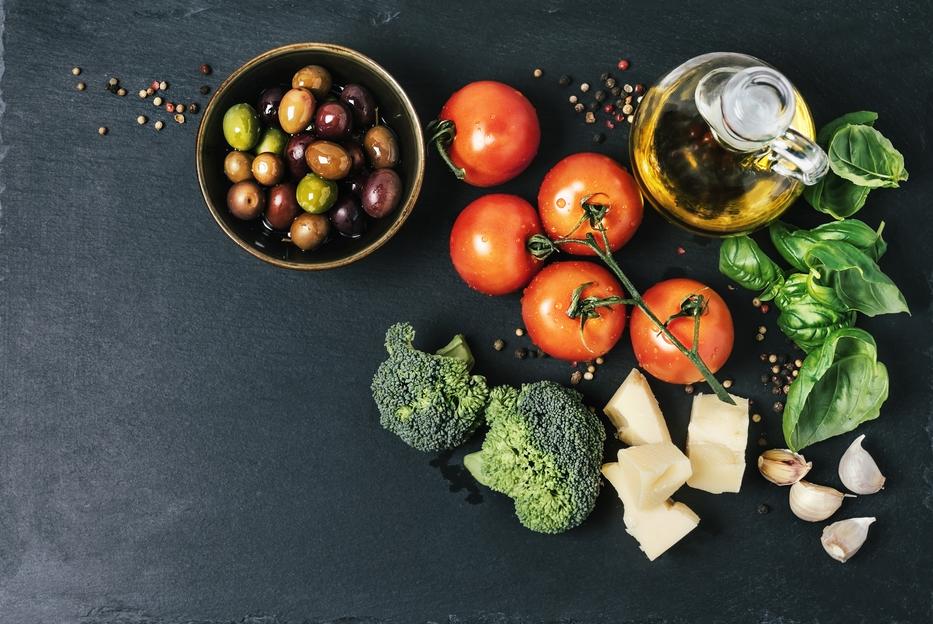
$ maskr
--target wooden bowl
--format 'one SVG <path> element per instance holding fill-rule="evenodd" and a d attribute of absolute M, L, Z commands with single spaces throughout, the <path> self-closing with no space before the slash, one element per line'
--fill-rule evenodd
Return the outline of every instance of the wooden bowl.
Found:
<path fill-rule="evenodd" d="M 214 219 L 229 238 L 247 252 L 264 261 L 279 267 L 300 270 L 321 270 L 343 266 L 364 258 L 383 245 L 397 232 L 413 210 L 422 184 L 425 155 L 420 121 L 414 108 L 404 91 L 387 71 L 368 57 L 352 49 L 325 43 L 297 43 L 269 50 L 248 61 L 230 75 L 219 87 L 204 110 L 196 140 L 196 158 L 198 179 L 204 200 Z M 290 85 L 292 74 L 307 64 L 320 64 L 332 73 L 335 86 L 352 82 L 361 84 L 371 91 L 379 107 L 379 115 L 398 137 L 401 161 L 396 170 L 402 179 L 403 191 L 399 204 L 393 213 L 381 219 L 370 219 L 367 231 L 358 239 L 346 239 L 333 231 L 330 240 L 317 249 L 304 252 L 287 240 L 287 233 L 271 230 L 260 219 L 245 221 L 235 218 L 226 207 L 226 195 L 231 183 L 224 174 L 223 161 L 230 148 L 224 139 L 222 127 L 223 115 L 229 107 L 242 101 L 255 106 L 262 89 L 278 85 Z"/>

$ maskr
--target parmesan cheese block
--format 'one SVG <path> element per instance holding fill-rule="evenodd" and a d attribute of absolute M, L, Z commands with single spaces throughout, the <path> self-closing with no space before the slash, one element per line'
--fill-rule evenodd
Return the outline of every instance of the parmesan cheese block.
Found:
<path fill-rule="evenodd" d="M 638 508 L 648 508 L 660 505 L 673 495 L 687 480 L 692 474 L 691 461 L 671 442 L 657 443 L 626 448 L 618 451 L 618 463 L 621 469 L 622 487 L 629 493 L 628 497 Z"/>
<path fill-rule="evenodd" d="M 632 446 L 672 441 L 657 401 L 644 376 L 637 368 L 632 370 L 603 410 L 617 430 L 617 438 Z"/>
<path fill-rule="evenodd" d="M 691 487 L 716 494 L 727 492 L 739 492 L 745 468 L 745 454 L 748 432 L 748 400 L 730 394 L 737 405 L 730 405 L 720 400 L 713 394 L 699 394 L 694 398 L 688 430 L 687 452 L 692 468 L 692 474 L 686 483 Z"/>
<path fill-rule="evenodd" d="M 624 510 L 623 520 L 628 533 L 637 540 L 641 549 L 651 562 L 679 541 L 698 525 L 699 517 L 684 504 L 666 500 L 657 505 L 647 508 L 641 508 L 634 504 L 632 490 L 629 486 L 631 479 L 627 473 L 628 469 L 617 463 L 607 463 L 602 466 L 602 472 L 606 479 L 614 486 L 623 502 Z"/>

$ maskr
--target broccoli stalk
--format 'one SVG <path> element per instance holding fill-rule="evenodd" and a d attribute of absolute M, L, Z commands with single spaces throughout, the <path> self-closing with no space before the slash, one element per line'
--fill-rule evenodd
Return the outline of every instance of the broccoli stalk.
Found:
<path fill-rule="evenodd" d="M 438 451 L 453 448 L 465 442 L 481 423 L 489 392 L 484 376 L 469 375 L 475 360 L 463 336 L 458 334 L 444 347 L 434 354 L 423 352 L 413 347 L 414 329 L 408 323 L 400 323 L 388 328 L 385 344 L 389 358 L 380 365 L 374 376 L 371 387 L 380 415 L 380 424 L 414 448 L 424 451 Z"/>
<path fill-rule="evenodd" d="M 520 391 L 510 387 L 497 387 L 491 391 L 485 419 L 490 427 L 480 451 L 468 455 L 463 459 L 464 465 L 477 481 L 493 490 L 503 493 L 514 499 L 516 515 L 525 528 L 544 533 L 558 533 L 580 525 L 594 508 L 600 485 L 600 469 L 606 432 L 599 419 L 586 408 L 579 393 L 555 383 L 545 381 L 523 385 Z"/>

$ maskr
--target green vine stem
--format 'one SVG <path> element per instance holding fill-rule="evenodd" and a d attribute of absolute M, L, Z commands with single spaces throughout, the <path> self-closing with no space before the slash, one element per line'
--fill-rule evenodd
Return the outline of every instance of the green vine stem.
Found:
<path fill-rule="evenodd" d="M 691 315 L 694 319 L 693 347 L 688 348 L 672 333 L 665 322 L 660 320 L 648 306 L 637 289 L 618 264 L 610 251 L 609 241 L 604 227 L 598 227 L 605 248 L 600 247 L 592 233 L 588 233 L 586 239 L 562 238 L 553 241 L 540 233 L 529 238 L 527 247 L 535 257 L 543 260 L 553 253 L 559 251 L 559 245 L 570 244 L 579 244 L 589 247 L 607 266 L 619 280 L 631 299 L 616 301 L 615 303 L 631 303 L 643 311 L 659 330 L 678 350 L 682 352 L 699 371 L 712 390 L 720 400 L 733 405 L 736 403 L 698 354 L 700 318 L 705 308 L 702 296 L 694 295 L 682 304 L 682 313 L 674 316 Z M 579 301 L 584 284 L 575 298 Z M 695 302 L 687 306 L 692 298 Z"/>
<path fill-rule="evenodd" d="M 433 143 L 439 154 L 448 167 L 458 180 L 465 180 L 465 170 L 455 165 L 451 159 L 448 150 L 450 144 L 456 135 L 456 126 L 451 120 L 434 120 L 428 124 L 427 130 L 430 136 L 429 141 Z"/>

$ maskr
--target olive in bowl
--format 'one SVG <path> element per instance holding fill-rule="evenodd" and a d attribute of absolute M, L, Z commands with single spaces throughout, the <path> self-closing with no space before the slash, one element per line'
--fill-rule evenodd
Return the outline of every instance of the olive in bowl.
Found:
<path fill-rule="evenodd" d="M 319 270 L 346 265 L 367 256 L 391 238 L 409 216 L 420 192 L 424 166 L 424 146 L 420 122 L 406 94 L 386 71 L 370 59 L 348 48 L 326 44 L 295 44 L 269 51 L 251 60 L 232 74 L 218 89 L 202 115 L 197 142 L 197 167 L 201 190 L 210 213 L 227 236 L 250 254 L 279 267 L 303 270 Z M 265 194 L 263 217 L 243 221 L 230 211 L 226 195 L 233 183 L 225 172 L 224 161 L 232 151 L 223 134 L 223 118 L 228 109 L 242 103 L 249 105 L 259 123 L 254 140 L 249 129 L 240 149 L 245 155 L 230 157 L 240 163 L 239 172 L 250 172 L 246 182 L 252 182 L 252 161 L 260 155 L 254 152 L 266 128 L 277 127 L 288 136 L 283 152 L 276 154 L 282 161 L 284 175 L 270 188 L 259 185 Z M 394 171 L 400 183 L 394 209 L 383 214 L 388 186 L 385 176 L 377 176 L 368 206 L 382 217 L 372 218 L 363 209 L 363 189 L 374 171 L 360 141 L 371 125 L 357 120 L 352 89 L 342 101 L 340 92 L 353 84 L 365 89 L 363 98 L 378 104 L 378 115 L 370 121 L 390 127 L 398 141 L 400 160 Z M 292 86 L 296 73 L 311 64 L 327 69 L 332 81 L 329 95 L 315 99 L 315 110 L 309 122 L 294 133 L 281 126 L 282 101 L 265 92 L 275 87 L 283 88 L 282 99 Z M 313 172 L 307 163 L 306 148 L 318 140 L 329 141 L 343 148 L 349 157 L 350 171 L 344 176 L 330 181 Z M 307 252 L 291 239 L 286 223 L 291 216 L 293 224 L 304 215 L 318 214 L 328 222 L 329 233 Z M 317 134 L 317 108 L 334 101 L 349 119 L 343 128 L 337 123 L 333 140 Z M 300 205 L 298 189 L 308 175 L 314 175 L 305 203 L 313 212 Z M 280 188 L 295 187 L 297 208 L 286 200 L 288 194 Z M 307 109 L 292 111 L 295 121 L 307 116 Z M 335 175 L 343 174 L 343 158 L 337 158 Z M 353 209 L 344 207 L 343 197 L 353 197 Z M 261 103 L 262 99 L 271 99 L 268 111 Z M 246 115 L 246 126 L 254 116 Z"/>

